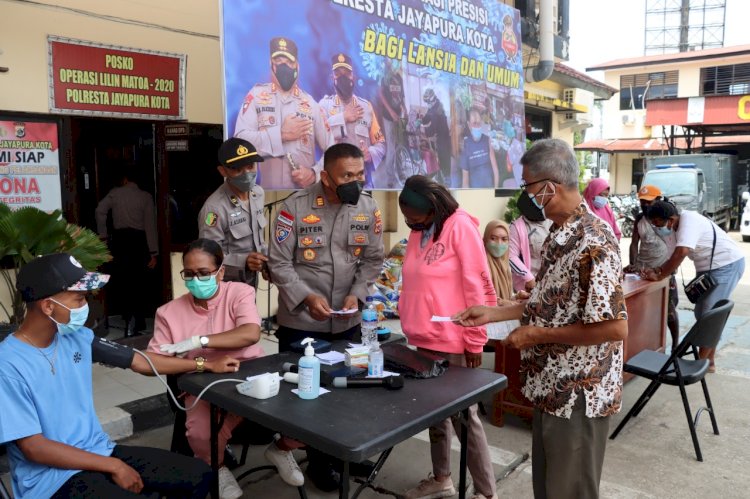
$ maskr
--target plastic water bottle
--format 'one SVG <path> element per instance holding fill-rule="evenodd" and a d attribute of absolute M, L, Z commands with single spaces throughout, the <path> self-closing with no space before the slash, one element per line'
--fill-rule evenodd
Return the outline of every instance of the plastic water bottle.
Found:
<path fill-rule="evenodd" d="M 364 346 L 369 346 L 378 341 L 377 340 L 378 314 L 375 308 L 374 301 L 372 296 L 368 296 L 366 300 L 366 306 L 362 313 L 361 334 L 361 341 Z"/>
<path fill-rule="evenodd" d="M 384 368 L 384 354 L 377 339 L 371 344 L 368 360 L 368 376 L 373 377 L 382 377 Z"/>

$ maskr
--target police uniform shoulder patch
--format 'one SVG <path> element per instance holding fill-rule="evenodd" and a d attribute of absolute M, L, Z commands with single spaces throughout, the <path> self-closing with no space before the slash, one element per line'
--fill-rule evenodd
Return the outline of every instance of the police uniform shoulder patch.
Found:
<path fill-rule="evenodd" d="M 358 257 L 359 257 L 362 251 L 362 247 L 355 247 L 352 251 L 353 256 Z"/>
<path fill-rule="evenodd" d="M 303 258 L 307 261 L 312 261 L 315 259 L 316 255 L 316 251 L 312 249 L 308 248 L 303 251 Z"/>
<path fill-rule="evenodd" d="M 207 212 L 206 216 L 204 221 L 206 226 L 212 227 L 216 226 L 218 219 L 218 215 L 214 212 Z"/>
<path fill-rule="evenodd" d="M 284 224 L 278 221 L 275 228 L 275 239 L 278 244 L 282 244 L 292 233 L 292 227 L 288 225 Z"/>
<path fill-rule="evenodd" d="M 291 226 L 294 224 L 294 215 L 284 210 L 283 210 L 279 212 L 277 219 L 278 222 L 281 223 Z"/>

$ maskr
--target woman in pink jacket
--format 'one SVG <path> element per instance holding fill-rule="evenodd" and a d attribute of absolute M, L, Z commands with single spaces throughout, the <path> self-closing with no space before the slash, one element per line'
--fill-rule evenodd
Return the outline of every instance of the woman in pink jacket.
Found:
<path fill-rule="evenodd" d="M 199 366 L 228 355 L 241 361 L 263 356 L 264 352 L 260 344 L 260 319 L 256 308 L 254 288 L 244 283 L 236 282 L 222 282 L 224 273 L 222 248 L 213 240 L 197 239 L 183 252 L 183 269 L 180 274 L 190 292 L 157 308 L 153 337 L 147 349 L 155 353 L 180 355 L 195 359 Z M 202 399 L 195 408 L 186 413 L 186 436 L 195 456 L 210 464 L 210 405 Z M 290 450 L 302 446 L 298 442 L 285 438 L 269 444 L 264 456 L 276 466 L 281 478 L 290 485 L 301 486 L 305 479 Z M 235 498 L 242 496 L 242 491 L 230 471 L 220 463 L 219 475 L 220 497 Z M 239 416 L 228 413 L 218 436 L 218 449 L 224 449 L 234 429 L 243 419 Z M 186 408 L 196 401 L 193 395 L 185 395 Z M 220 460 L 224 457 L 220 451 Z"/>
<path fill-rule="evenodd" d="M 488 266 L 482 239 L 478 229 L 478 220 L 459 208 L 458 204 L 445 187 L 423 176 L 412 176 L 407 180 L 399 198 L 399 205 L 408 225 L 412 230 L 408 240 L 402 270 L 402 289 L 399 301 L 399 312 L 403 331 L 411 345 L 441 355 L 453 365 L 475 368 L 480 366 L 483 347 L 487 340 L 486 331 L 483 327 L 465 328 L 451 322 L 431 322 L 431 316 L 450 316 L 472 304 L 496 305 L 496 295 Z M 407 499 L 448 497 L 456 493 L 450 476 L 451 422 L 459 432 L 459 422 L 448 419 L 429 429 L 430 434 L 433 474 L 403 496 Z M 496 498 L 495 479 L 485 434 L 475 406 L 470 407 L 468 426 L 468 467 L 474 481 L 475 497 Z"/>
<path fill-rule="evenodd" d="M 610 187 L 607 181 L 601 178 L 594 178 L 589 183 L 583 192 L 583 196 L 588 206 L 593 213 L 610 225 L 618 241 L 620 240 L 622 235 L 617 223 L 612 209 L 608 201 L 610 191 Z"/>

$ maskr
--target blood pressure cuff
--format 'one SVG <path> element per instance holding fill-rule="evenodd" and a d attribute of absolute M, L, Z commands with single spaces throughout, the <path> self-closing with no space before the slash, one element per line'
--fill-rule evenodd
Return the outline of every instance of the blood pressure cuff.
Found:
<path fill-rule="evenodd" d="M 449 361 L 435 354 L 429 352 L 413 350 L 402 344 L 390 343 L 381 346 L 384 356 L 384 366 L 387 370 L 397 372 L 407 377 L 420 379 L 436 377 L 442 375 L 449 366 Z"/>
<path fill-rule="evenodd" d="M 128 369 L 131 367 L 135 353 L 132 348 L 127 346 L 116 343 L 103 338 L 95 337 L 92 342 L 92 361 L 105 364 L 110 366 L 124 369 Z"/>

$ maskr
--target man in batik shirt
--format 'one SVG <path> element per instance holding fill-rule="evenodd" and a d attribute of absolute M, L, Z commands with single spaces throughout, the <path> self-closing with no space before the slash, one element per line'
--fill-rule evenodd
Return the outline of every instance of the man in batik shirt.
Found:
<path fill-rule="evenodd" d="M 588 210 L 578 191 L 578 163 L 571 147 L 557 138 L 538 141 L 521 159 L 524 184 L 518 207 L 528 219 L 548 218 L 554 221 L 542 253 L 542 265 L 527 304 L 499 307 L 473 306 L 455 317 L 464 325 L 471 326 L 512 319 L 521 319 L 521 326 L 509 335 L 504 343 L 521 350 L 521 375 L 524 394 L 534 405 L 532 463 L 534 494 L 536 498 L 557 497 L 598 497 L 601 473 L 611 416 L 620 411 L 622 391 L 623 340 L 627 337 L 627 316 L 622 285 L 622 269 L 618 243 L 610 227 Z"/>

